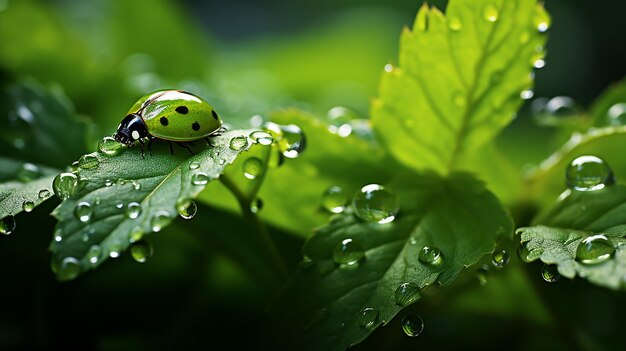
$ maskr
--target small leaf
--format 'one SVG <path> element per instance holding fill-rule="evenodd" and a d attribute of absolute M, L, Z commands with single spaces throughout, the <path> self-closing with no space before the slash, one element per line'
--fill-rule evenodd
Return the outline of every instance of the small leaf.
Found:
<path fill-rule="evenodd" d="M 577 275 L 597 285 L 615 289 L 626 289 L 626 250 L 624 249 L 626 241 L 626 186 L 614 185 L 595 191 L 566 191 L 553 207 L 538 216 L 534 221 L 535 226 L 518 229 L 521 242 L 528 249 L 526 258 L 530 261 L 538 259 L 547 264 L 557 264 L 560 274 L 571 279 Z M 602 247 L 594 252 L 581 248 L 577 258 L 577 251 L 583 239 L 599 234 L 604 235 L 609 241 L 611 246 Z M 582 255 L 586 252 L 593 254 L 607 254 L 602 262 L 590 263 Z"/>
<path fill-rule="evenodd" d="M 0 203 L 0 219 L 10 215 L 13 216 L 25 210 L 29 212 L 46 200 L 52 197 L 53 193 L 52 186 L 52 181 L 58 172 L 57 170 L 48 168 L 40 167 L 33 164 L 21 162 L 2 157 L 0 157 L 0 182 Z"/>
<path fill-rule="evenodd" d="M 520 93 L 532 88 L 532 60 L 544 56 L 545 30 L 548 26 L 547 15 L 542 5 L 533 0 L 489 0 L 467 1 L 449 1 L 446 17 L 436 9 L 424 5 L 419 11 L 412 31 L 406 30 L 402 33 L 398 68 L 388 65 L 381 81 L 379 99 L 372 103 L 373 127 L 392 154 L 403 163 L 416 169 L 433 169 L 442 175 L 458 168 L 459 161 L 469 156 L 510 122 L 521 103 Z"/>
<path fill-rule="evenodd" d="M 230 147 L 230 140 L 235 137 L 246 138 L 254 130 L 233 130 L 211 139 L 215 147 L 207 147 L 191 158 L 183 148 L 176 147 L 175 154 L 171 156 L 166 142 L 159 142 L 152 146 L 152 156 L 148 155 L 142 158 L 138 149 L 128 149 L 117 156 L 109 157 L 101 153 L 93 153 L 97 161 L 90 164 L 90 168 L 80 168 L 76 173 L 79 179 L 79 191 L 54 210 L 53 214 L 59 221 L 51 247 L 53 254 L 53 266 L 60 280 L 68 280 L 89 269 L 96 267 L 109 257 L 116 257 L 134 241 L 138 240 L 145 234 L 160 230 L 178 216 L 180 207 L 190 203 L 205 187 L 208 182 L 218 178 L 228 164 L 232 163 L 239 154 L 249 148 L 251 143 L 237 150 Z M 64 269 L 67 262 L 71 262 L 71 269 Z M 195 141 L 196 145 L 205 141 Z"/>
<path fill-rule="evenodd" d="M 442 285 L 450 285 L 463 268 L 475 263 L 486 254 L 493 251 L 497 237 L 512 235 L 512 221 L 495 197 L 482 184 L 466 174 L 452 174 L 450 179 L 443 179 L 431 173 L 406 177 L 388 186 L 398 197 L 401 206 L 397 217 L 392 223 L 382 224 L 361 221 L 350 214 L 342 214 L 320 229 L 305 244 L 303 251 L 305 258 L 284 293 L 280 294 L 271 310 L 264 334 L 264 341 L 276 349 L 327 350 L 342 350 L 361 341 L 377 327 L 388 322 L 403 308 L 396 301 L 411 303 L 418 299 L 419 289 L 424 289 L 436 282 Z M 421 263 L 417 257 L 425 245 L 441 249 L 442 260 L 433 265 Z M 358 260 L 360 247 L 364 256 L 358 263 L 350 265 L 337 264 L 337 245 L 346 244 L 348 238 L 354 250 L 347 248 L 339 253 L 352 252 L 351 258 Z M 364 308 L 371 308 L 379 313 L 374 322 L 362 324 L 361 314 Z M 409 282 L 399 291 L 399 286 Z"/>

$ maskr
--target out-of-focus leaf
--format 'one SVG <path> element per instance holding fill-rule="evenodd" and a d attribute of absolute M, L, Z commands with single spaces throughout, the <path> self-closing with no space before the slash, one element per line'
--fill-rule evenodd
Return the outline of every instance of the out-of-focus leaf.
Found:
<path fill-rule="evenodd" d="M 166 142 L 158 143 L 152 147 L 152 154 L 142 158 L 138 149 L 127 149 L 115 157 L 99 153 L 90 154 L 96 158 L 85 167 L 79 168 L 76 174 L 79 180 L 70 197 L 54 210 L 53 214 L 59 221 L 51 247 L 53 254 L 53 266 L 60 280 L 72 279 L 89 269 L 95 268 L 109 257 L 116 257 L 134 241 L 139 240 L 144 234 L 160 230 L 178 216 L 179 212 L 187 209 L 194 214 L 192 201 L 204 188 L 208 182 L 219 177 L 226 167 L 242 152 L 247 150 L 251 144 L 247 137 L 253 130 L 233 130 L 212 139 L 215 147 L 204 147 L 192 158 L 183 148 L 177 148 L 176 153 L 171 156 Z M 238 148 L 230 147 L 230 140 L 240 136 L 248 142 Z"/>
<path fill-rule="evenodd" d="M 418 12 L 413 29 L 402 32 L 398 67 L 387 66 L 380 85 L 379 98 L 371 104 L 374 129 L 392 154 L 404 164 L 417 169 L 433 169 L 442 175 L 459 168 L 460 160 L 468 157 L 509 123 L 522 101 L 519 93 L 532 88 L 533 81 L 531 75 L 533 61 L 542 57 L 545 36 L 538 28 L 545 30 L 549 25 L 549 18 L 542 5 L 533 0 L 482 0 L 478 1 L 452 0 L 448 4 L 446 17 L 438 10 L 425 5 Z"/>
<path fill-rule="evenodd" d="M 622 126 L 626 124 L 626 80 L 622 80 L 622 81 L 605 90 L 596 100 L 592 106 L 590 113 L 593 120 L 594 126 L 598 127 L 613 126 Z"/>
<path fill-rule="evenodd" d="M 13 216 L 25 210 L 29 212 L 41 203 L 49 198 L 53 195 L 52 185 L 52 181 L 58 172 L 56 169 L 40 167 L 33 164 L 17 161 L 0 156 L 0 219 L 9 216 Z"/>
<path fill-rule="evenodd" d="M 305 243 L 303 253 L 310 262 L 303 262 L 285 291 L 279 295 L 270 311 L 270 316 L 265 328 L 264 339 L 273 349 L 342 350 L 363 340 L 377 327 L 387 323 L 404 307 L 418 300 L 421 296 L 420 290 L 432 284 L 450 285 L 462 269 L 475 263 L 486 254 L 493 251 L 497 237 L 512 235 L 512 221 L 495 197 L 480 183 L 467 174 L 454 174 L 448 179 L 442 179 L 433 174 L 415 174 L 407 178 L 400 179 L 389 187 L 398 196 L 401 208 L 397 218 L 389 224 L 366 223 L 349 214 L 343 214 L 321 229 Z M 363 249 L 364 257 L 359 263 L 346 267 L 335 263 L 336 248 L 347 238 Z M 438 264 L 425 264 L 418 260 L 419 253 L 425 245 L 441 249 L 442 261 Z M 400 294 L 400 302 L 397 295 L 400 284 L 411 283 L 416 290 L 409 294 Z M 362 316 L 364 307 L 373 309 L 365 322 Z"/>

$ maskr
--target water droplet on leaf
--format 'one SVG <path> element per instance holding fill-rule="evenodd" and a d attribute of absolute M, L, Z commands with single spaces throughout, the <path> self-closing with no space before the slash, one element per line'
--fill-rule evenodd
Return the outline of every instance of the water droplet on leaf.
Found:
<path fill-rule="evenodd" d="M 229 143 L 229 146 L 231 150 L 239 151 L 247 147 L 248 145 L 248 138 L 244 136 L 236 136 L 231 139 Z"/>
<path fill-rule="evenodd" d="M 38 192 L 38 198 L 40 199 L 44 199 L 50 196 L 50 191 L 47 189 L 43 189 Z"/>
<path fill-rule="evenodd" d="M 368 221 L 382 223 L 388 223 L 394 220 L 399 210 L 399 206 L 396 197 L 382 186 L 377 184 L 371 184 L 365 186 L 354 195 L 352 203 L 355 210 L 356 215 L 363 220 Z"/>
<path fill-rule="evenodd" d="M 250 134 L 250 139 L 255 143 L 257 143 L 263 145 L 271 145 L 273 141 L 272 135 L 264 131 L 255 131 Z"/>
<path fill-rule="evenodd" d="M 65 172 L 56 176 L 53 182 L 53 189 L 56 195 L 63 200 L 67 199 L 73 195 L 76 191 L 78 184 L 78 177 L 72 173 Z"/>
<path fill-rule="evenodd" d="M 341 187 L 337 186 L 332 186 L 324 192 L 322 199 L 322 206 L 327 210 L 332 213 L 341 213 L 345 208 L 345 206 L 348 201 L 347 195 Z"/>
<path fill-rule="evenodd" d="M 551 264 L 547 264 L 543 266 L 542 271 L 542 277 L 545 281 L 549 283 L 553 283 L 559 280 L 560 276 L 557 265 Z"/>
<path fill-rule="evenodd" d="M 210 179 L 207 174 L 202 172 L 197 172 L 199 173 L 193 174 L 191 180 L 193 185 L 206 185 Z"/>
<path fill-rule="evenodd" d="M 87 154 L 80 157 L 78 166 L 83 169 L 93 169 L 98 167 L 99 165 L 99 161 L 97 157 L 93 154 Z"/>
<path fill-rule="evenodd" d="M 609 124 L 613 126 L 619 126 L 626 125 L 626 103 L 618 103 L 611 106 L 607 112 Z"/>
<path fill-rule="evenodd" d="M 137 218 L 141 215 L 142 211 L 141 205 L 139 203 L 135 202 L 131 202 L 127 205 L 126 212 L 126 216 L 131 219 L 133 219 Z"/>
<path fill-rule="evenodd" d="M 494 22 L 498 20 L 499 13 L 497 8 L 492 4 L 488 4 L 484 6 L 483 11 L 483 18 L 486 20 L 490 22 Z"/>
<path fill-rule="evenodd" d="M 153 247 L 147 242 L 142 240 L 137 242 L 133 243 L 130 248 L 131 254 L 135 261 L 141 263 L 145 263 L 153 254 Z"/>
<path fill-rule="evenodd" d="M 198 169 L 200 165 L 200 163 L 196 161 L 194 161 L 189 164 L 189 169 L 192 170 Z"/>
<path fill-rule="evenodd" d="M 15 230 L 16 226 L 16 222 L 14 217 L 12 216 L 7 216 L 1 219 L 0 220 L 0 233 L 5 235 L 9 235 Z"/>
<path fill-rule="evenodd" d="M 395 292 L 395 301 L 397 305 L 403 306 L 407 306 L 421 299 L 422 295 L 419 287 L 417 284 L 410 282 L 405 282 L 398 286 Z"/>
<path fill-rule="evenodd" d="M 58 268 L 57 272 L 57 276 L 60 281 L 64 281 L 71 280 L 77 277 L 80 273 L 80 264 L 79 260 L 73 257 L 65 257 L 61 262 Z"/>
<path fill-rule="evenodd" d="M 423 332 L 424 326 L 423 320 L 418 316 L 414 314 L 408 314 L 404 316 L 401 322 L 402 326 L 402 329 L 407 336 L 412 337 L 417 337 Z"/>
<path fill-rule="evenodd" d="M 244 176 L 249 179 L 254 179 L 261 175 L 263 171 L 263 165 L 262 161 L 258 158 L 254 157 L 249 157 L 251 158 L 246 159 L 243 165 Z"/>
<path fill-rule="evenodd" d="M 26 200 L 28 201 L 24 201 L 22 205 L 22 209 L 26 212 L 30 212 L 34 209 L 35 205 L 34 202 L 30 201 Z"/>
<path fill-rule="evenodd" d="M 176 204 L 177 210 L 179 214 L 182 218 L 187 220 L 193 218 L 197 212 L 197 207 L 196 203 L 192 200 L 188 198 L 181 198 L 179 199 L 178 199 Z"/>
<path fill-rule="evenodd" d="M 114 156 L 120 153 L 123 149 L 123 144 L 116 141 L 112 136 L 106 136 L 98 142 L 98 150 L 106 155 L 110 156 Z"/>
<path fill-rule="evenodd" d="M 290 125 L 280 126 L 280 129 L 282 133 L 282 137 L 278 141 L 277 145 L 283 156 L 290 158 L 296 158 L 305 150 L 306 146 L 306 138 L 302 130 L 297 125 L 291 124 Z"/>
<path fill-rule="evenodd" d="M 490 266 L 484 265 L 482 267 L 477 270 L 476 275 L 480 285 L 483 286 L 484 286 L 488 283 L 488 279 L 489 267 Z"/>
<path fill-rule="evenodd" d="M 158 211 L 154 216 L 152 219 L 151 224 L 153 233 L 154 232 L 159 232 L 165 225 L 169 224 L 171 220 L 170 215 L 167 211 Z"/>
<path fill-rule="evenodd" d="M 584 238 L 579 244 L 576 251 L 576 260 L 585 264 L 599 264 L 611 258 L 615 251 L 614 245 L 612 243 L 604 234 L 597 234 Z"/>
<path fill-rule="evenodd" d="M 90 220 L 93 213 L 93 209 L 90 203 L 86 201 L 81 201 L 75 206 L 74 213 L 75 217 L 81 221 L 82 222 L 87 222 Z"/>
<path fill-rule="evenodd" d="M 94 265 L 97 264 L 100 259 L 101 251 L 102 251 L 100 246 L 98 245 L 92 245 L 89 249 L 86 255 L 87 258 L 90 264 Z"/>
<path fill-rule="evenodd" d="M 507 251 L 505 250 L 496 250 L 492 255 L 492 263 L 495 267 L 500 268 L 504 267 L 509 261 L 509 255 Z"/>
<path fill-rule="evenodd" d="M 426 265 L 438 265 L 442 263 L 442 255 L 440 249 L 436 247 L 424 246 L 420 251 L 418 255 L 418 260 L 422 263 Z"/>
<path fill-rule="evenodd" d="M 37 179 L 43 176 L 43 171 L 37 166 L 31 163 L 24 163 L 20 168 L 17 173 L 17 179 L 22 182 L 29 182 Z"/>
<path fill-rule="evenodd" d="M 262 209 L 263 207 L 263 203 L 262 199 L 258 198 L 257 198 L 251 202 L 250 206 L 250 210 L 252 213 L 256 213 Z"/>
<path fill-rule="evenodd" d="M 605 161 L 598 157 L 589 155 L 587 155 L 578 157 L 571 162 L 566 171 L 566 182 L 569 188 L 581 191 L 586 191 L 599 190 L 614 183 L 614 177 L 611 169 Z"/>
<path fill-rule="evenodd" d="M 341 266 L 353 266 L 358 264 L 365 256 L 363 248 L 357 243 L 352 239 L 348 238 L 341 241 L 335 248 L 333 252 L 333 261 Z"/>
<path fill-rule="evenodd" d="M 379 311 L 376 309 L 370 307 L 366 307 L 361 310 L 359 320 L 359 325 L 363 328 L 371 329 L 371 328 L 375 327 L 378 322 L 379 318 Z"/>

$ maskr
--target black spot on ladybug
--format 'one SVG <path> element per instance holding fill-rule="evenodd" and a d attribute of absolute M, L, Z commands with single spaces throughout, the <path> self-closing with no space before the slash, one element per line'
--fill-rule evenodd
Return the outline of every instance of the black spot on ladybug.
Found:
<path fill-rule="evenodd" d="M 186 106 L 180 106 L 176 107 L 175 111 L 181 114 L 186 114 L 190 111 L 189 110 Z"/>
<path fill-rule="evenodd" d="M 214 111 L 216 110 L 212 110 L 212 115 L 216 121 L 218 118 L 218 116 L 216 112 Z"/>
<path fill-rule="evenodd" d="M 161 125 L 166 126 L 170 123 L 169 122 L 167 118 L 165 117 L 161 117 L 159 121 L 160 121 Z"/>
<path fill-rule="evenodd" d="M 193 123 L 192 124 L 192 128 L 194 131 L 198 131 L 200 129 L 200 125 L 197 121 Z"/>

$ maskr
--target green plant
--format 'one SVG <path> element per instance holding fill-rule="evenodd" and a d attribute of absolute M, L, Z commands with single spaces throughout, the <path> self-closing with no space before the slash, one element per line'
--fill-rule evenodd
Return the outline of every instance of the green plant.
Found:
<path fill-rule="evenodd" d="M 261 345 L 276 349 L 345 349 L 363 341 L 378 328 L 399 318 L 407 336 L 421 334 L 421 319 L 410 314 L 398 315 L 431 298 L 444 300 L 476 282 L 465 272 L 477 273 L 481 284 L 486 284 L 493 272 L 507 274 L 519 291 L 531 291 L 529 279 L 516 276 L 521 266 L 512 253 L 519 249 L 522 262 L 542 261 L 545 281 L 578 276 L 596 285 L 616 290 L 625 288 L 626 253 L 623 249 L 626 193 L 619 181 L 626 173 L 626 163 L 620 155 L 624 134 L 624 111 L 613 112 L 626 96 L 623 84 L 600 97 L 588 116 L 576 110 L 558 118 L 548 105 L 545 112 L 562 133 L 573 136 L 543 163 L 522 175 L 498 148 L 495 138 L 512 120 L 525 99 L 533 97 L 533 67 L 542 65 L 550 17 L 536 0 L 451 0 L 444 16 L 437 8 L 425 4 L 418 11 L 413 28 L 402 32 L 398 64 L 385 66 L 378 96 L 371 104 L 371 119 L 361 119 L 346 110 L 336 110 L 338 117 L 329 123 L 297 108 L 277 110 L 263 126 L 234 129 L 213 139 L 213 147 L 197 142 L 193 157 L 181 148 L 171 155 L 167 144 L 158 142 L 144 160 L 138 148 L 126 148 L 105 137 L 96 152 L 85 154 L 71 166 L 72 158 L 94 148 L 89 143 L 90 122 L 76 115 L 66 97 L 31 80 L 22 80 L 5 88 L 0 146 L 0 230 L 9 235 L 19 226 L 15 217 L 59 196 L 63 200 L 52 213 L 58 221 L 51 242 L 52 268 L 60 281 L 71 280 L 129 249 L 136 261 L 148 260 L 152 250 L 145 239 L 169 225 L 178 216 L 194 219 L 198 207 L 227 212 L 239 211 L 250 228 L 237 236 L 252 253 L 232 249 L 234 259 L 269 292 L 278 292 L 261 332 Z M 285 262 L 286 250 L 278 249 L 274 240 L 279 229 L 305 239 L 301 261 L 293 271 Z M 540 324 L 551 324 L 538 297 L 526 292 L 528 319 Z M 516 310 L 496 299 L 492 308 L 506 313 Z M 584 154 L 602 157 L 591 162 L 570 163 Z M 566 189 L 562 174 L 567 170 L 570 189 Z"/>

